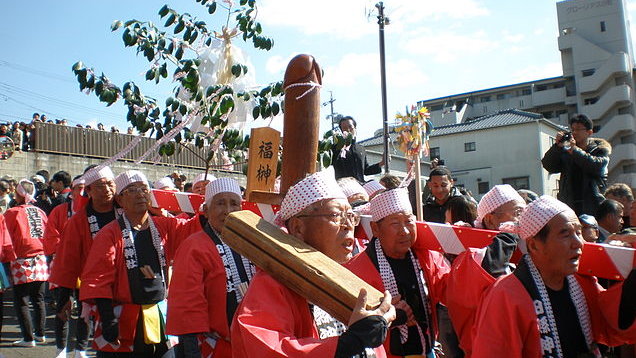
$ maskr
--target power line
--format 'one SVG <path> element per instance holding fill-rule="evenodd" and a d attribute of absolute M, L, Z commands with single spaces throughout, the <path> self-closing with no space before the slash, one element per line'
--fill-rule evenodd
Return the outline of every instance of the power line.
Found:
<path fill-rule="evenodd" d="M 0 66 L 4 66 L 16 70 L 36 75 L 53 79 L 61 81 L 73 83 L 74 81 L 66 77 L 62 76 L 58 74 L 51 73 L 35 69 L 31 67 L 21 65 L 2 60 L 0 60 Z"/>

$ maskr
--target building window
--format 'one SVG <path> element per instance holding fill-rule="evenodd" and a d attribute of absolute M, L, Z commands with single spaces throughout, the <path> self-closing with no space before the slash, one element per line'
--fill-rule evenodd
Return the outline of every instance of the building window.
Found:
<path fill-rule="evenodd" d="M 545 117 L 543 118 L 549 119 L 553 117 L 553 112 L 549 111 L 545 112 L 542 112 L 542 115 Z"/>
<path fill-rule="evenodd" d="M 478 194 L 484 194 L 488 192 L 490 188 L 489 186 L 489 182 L 487 182 L 481 181 L 483 182 L 478 182 Z"/>
<path fill-rule="evenodd" d="M 548 86 L 546 85 L 539 85 L 535 86 L 535 92 L 544 91 L 548 89 Z"/>
<path fill-rule="evenodd" d="M 430 160 L 439 159 L 440 157 L 440 147 L 433 147 L 431 148 L 430 149 L 430 156 L 429 154 Z"/>
<path fill-rule="evenodd" d="M 491 97 L 489 96 L 483 96 L 485 97 L 481 97 L 480 100 L 481 103 L 489 102 L 491 101 Z"/>
<path fill-rule="evenodd" d="M 522 189 L 528 189 L 530 188 L 529 183 L 529 176 L 523 176 L 525 177 L 521 177 L 503 178 L 502 180 L 503 184 L 508 184 L 512 186 L 513 188 L 517 190 Z"/>
<path fill-rule="evenodd" d="M 606 25 L 605 21 L 602 21 L 601 20 L 600 25 L 601 32 L 605 32 L 606 30 Z"/>
<path fill-rule="evenodd" d="M 522 91 L 522 95 L 531 95 L 531 89 L 527 88 L 529 89 L 523 89 Z"/>
<path fill-rule="evenodd" d="M 598 100 L 600 98 L 596 97 L 592 97 L 594 98 L 589 98 L 584 100 L 584 105 L 591 105 L 595 104 Z"/>
<path fill-rule="evenodd" d="M 430 111 L 432 112 L 435 111 L 439 111 L 443 109 L 443 105 L 439 104 L 441 105 L 434 105 L 430 107 Z"/>
<path fill-rule="evenodd" d="M 464 150 L 465 152 L 476 151 L 476 143 L 474 142 L 468 142 L 464 144 L 466 145 L 465 146 Z"/>
<path fill-rule="evenodd" d="M 506 98 L 505 95 L 506 94 L 497 94 L 496 98 L 497 100 L 501 100 Z"/>
<path fill-rule="evenodd" d="M 587 70 L 582 70 L 582 75 L 583 77 L 587 77 L 591 76 L 595 73 L 595 69 L 585 69 Z"/>

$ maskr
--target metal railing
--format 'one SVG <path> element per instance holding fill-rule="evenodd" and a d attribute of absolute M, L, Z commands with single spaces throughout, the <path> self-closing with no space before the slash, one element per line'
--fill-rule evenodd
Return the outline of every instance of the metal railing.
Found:
<path fill-rule="evenodd" d="M 35 133 L 35 145 L 31 150 L 38 152 L 62 154 L 94 158 L 110 158 L 117 154 L 137 136 L 126 134 L 47 123 L 36 122 Z M 170 156 L 161 156 L 159 160 L 155 161 L 155 155 L 151 155 L 144 163 L 159 164 L 190 168 L 205 168 L 204 159 L 207 155 L 209 147 L 198 148 L 192 144 L 183 144 L 188 148 L 182 148 Z M 141 157 L 157 140 L 144 137 L 135 148 L 121 159 L 125 161 L 134 161 Z M 233 165 L 231 171 L 241 171 L 241 165 Z M 221 163 L 220 157 L 222 153 L 216 152 L 217 158 L 217 163 Z"/>

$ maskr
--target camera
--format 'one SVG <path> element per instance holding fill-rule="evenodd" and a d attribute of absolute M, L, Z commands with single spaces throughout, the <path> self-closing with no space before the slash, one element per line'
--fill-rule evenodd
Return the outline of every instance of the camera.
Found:
<path fill-rule="evenodd" d="M 438 161 L 438 165 L 443 166 L 445 165 L 445 160 L 441 159 L 439 160 Z"/>
<path fill-rule="evenodd" d="M 563 142 L 570 141 L 572 138 L 572 134 L 569 130 L 568 132 L 566 132 L 562 135 L 561 142 Z"/>

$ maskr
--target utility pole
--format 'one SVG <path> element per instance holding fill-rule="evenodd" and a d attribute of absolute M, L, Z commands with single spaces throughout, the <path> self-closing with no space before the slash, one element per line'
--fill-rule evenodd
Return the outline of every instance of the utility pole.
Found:
<path fill-rule="evenodd" d="M 336 101 L 333 97 L 333 92 L 331 91 L 329 91 L 330 95 L 330 100 L 323 103 L 322 105 L 325 106 L 329 104 L 330 106 L 330 115 L 329 115 L 332 125 L 332 130 L 335 130 L 336 126 L 335 122 L 335 118 L 334 107 L 333 103 Z"/>
<path fill-rule="evenodd" d="M 380 55 L 381 84 L 382 102 L 383 127 L 384 143 L 384 172 L 389 174 L 389 163 L 390 159 L 389 150 L 389 140 L 388 125 L 387 104 L 386 81 L 385 58 L 384 31 L 384 26 L 389 23 L 389 19 L 384 16 L 384 6 L 382 1 L 375 5 L 378 10 L 379 39 Z"/>

